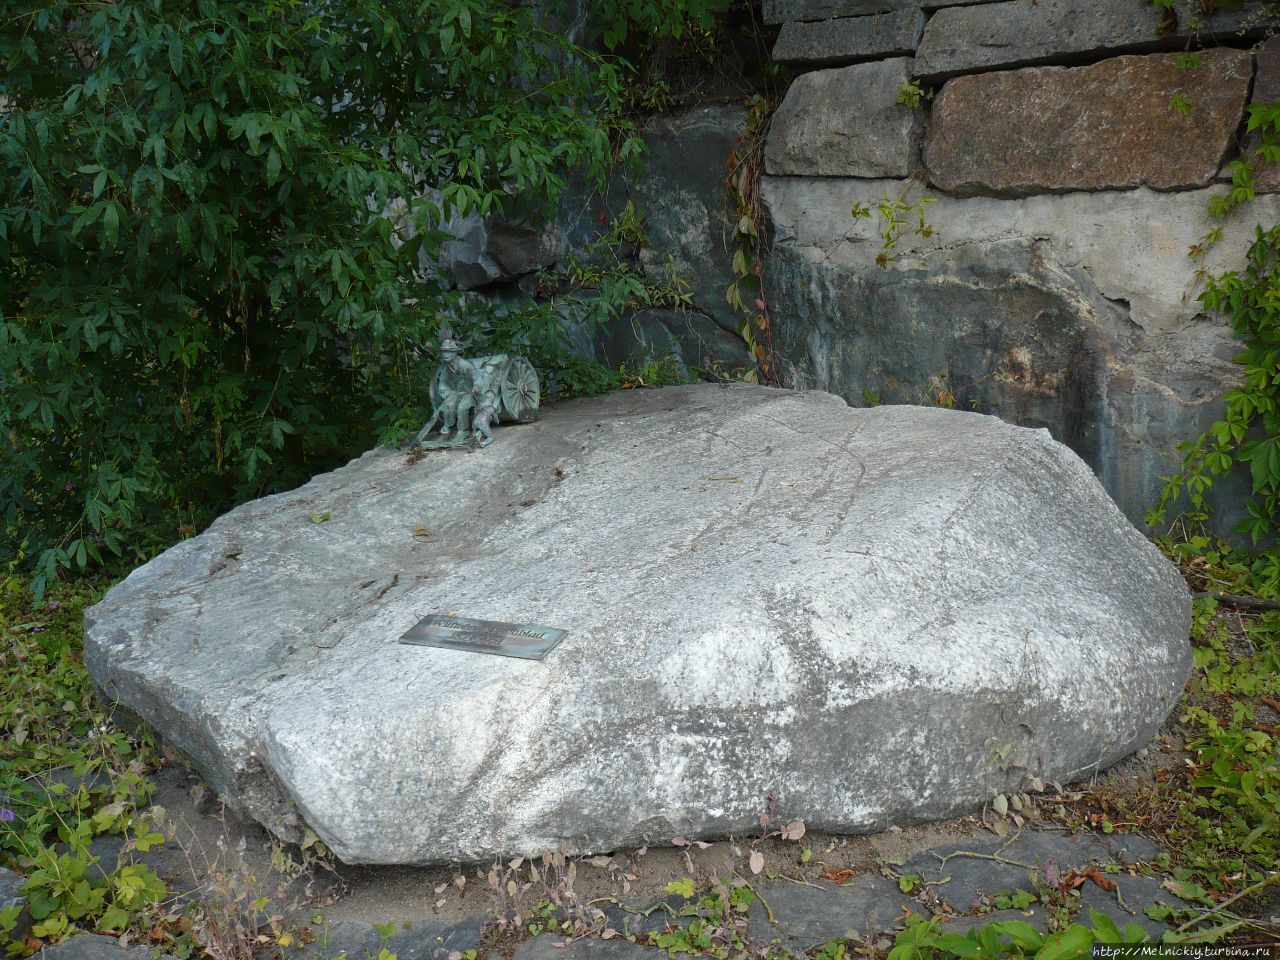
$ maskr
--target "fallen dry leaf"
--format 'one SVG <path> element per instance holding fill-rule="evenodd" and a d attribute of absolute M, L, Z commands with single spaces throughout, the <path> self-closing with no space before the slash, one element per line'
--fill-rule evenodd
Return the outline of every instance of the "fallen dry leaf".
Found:
<path fill-rule="evenodd" d="M 838 885 L 843 885 L 849 882 L 857 875 L 855 870 L 844 868 L 827 868 L 822 872 L 822 877 L 827 880 Z"/>

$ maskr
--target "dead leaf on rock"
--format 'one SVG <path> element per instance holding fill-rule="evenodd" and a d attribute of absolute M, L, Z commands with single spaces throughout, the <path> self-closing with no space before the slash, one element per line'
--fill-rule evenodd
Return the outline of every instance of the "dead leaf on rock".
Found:
<path fill-rule="evenodd" d="M 840 885 L 844 885 L 853 879 L 857 875 L 855 870 L 847 868 L 827 868 L 822 872 L 822 877 L 830 882 Z"/>

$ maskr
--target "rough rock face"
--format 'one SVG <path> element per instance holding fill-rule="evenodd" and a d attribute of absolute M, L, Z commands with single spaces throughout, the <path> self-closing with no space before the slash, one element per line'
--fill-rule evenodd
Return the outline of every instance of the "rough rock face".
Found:
<path fill-rule="evenodd" d="M 488 218 L 472 213 L 456 219 L 444 228 L 455 237 L 442 245 L 440 264 L 456 288 L 462 290 L 473 290 L 498 281 L 510 281 L 555 263 L 565 253 L 556 229 L 535 228 L 527 224 L 498 218 Z"/>
<path fill-rule="evenodd" d="M 0 866 L 0 911 L 15 907 L 21 907 L 25 905 L 26 897 L 21 891 L 26 879 L 7 869 Z"/>
<path fill-rule="evenodd" d="M 1280 101 L 1280 36 L 1273 36 L 1266 41 L 1258 51 L 1256 57 L 1256 68 L 1252 94 L 1252 104 L 1269 105 Z M 1255 189 L 1260 192 L 1280 192 L 1280 164 L 1258 162 L 1255 171 Z M 1248 155 L 1262 143 L 1260 135 L 1255 130 L 1246 137 L 1244 152 Z"/>
<path fill-rule="evenodd" d="M 1172 31 L 1164 27 L 1164 14 L 1149 4 L 1096 0 L 1010 0 L 1003 2 L 951 7 L 939 11 L 930 18 L 921 40 L 915 66 L 917 76 L 932 82 L 962 73 L 1048 63 L 1114 53 L 1183 49 L 1191 39 L 1197 42 L 1265 34 L 1268 20 L 1264 6 L 1252 0 L 1231 11 L 1220 5 L 1214 15 L 1205 15 L 1198 0 L 1176 0 L 1177 26 Z"/>
<path fill-rule="evenodd" d="M 633 370 L 640 370 L 654 362 L 674 361 L 677 372 L 687 380 L 695 380 L 699 371 L 718 373 L 724 379 L 740 379 L 752 366 L 745 352 L 742 337 L 720 327 L 701 312 L 658 309 L 645 309 L 630 316 L 612 320 L 604 329 L 596 330 L 584 350 L 612 369 L 624 365 Z"/>
<path fill-rule="evenodd" d="M 1165 194 L 1142 188 L 1129 191 L 1040 196 L 1015 199 L 936 197 L 923 211 L 934 231 L 927 238 L 905 230 L 894 253 L 900 263 L 963 243 L 982 244 L 1017 238 L 1050 240 L 1065 265 L 1083 267 L 1106 298 L 1129 305 L 1131 321 L 1147 333 L 1178 330 L 1198 314 L 1197 281 L 1188 267 L 1187 252 L 1213 225 L 1206 212 L 1213 188 Z M 765 177 L 760 188 L 779 243 L 804 249 L 811 258 L 827 257 L 853 269 L 873 266 L 881 247 L 881 223 L 875 218 L 854 221 L 849 211 L 857 203 L 873 206 L 884 197 L 903 195 L 905 183 L 895 180 L 873 180 Z M 1253 222 L 1280 218 L 1280 196 L 1256 199 L 1249 217 L 1226 225 L 1222 239 L 1208 251 L 1202 265 L 1212 274 L 1235 268 L 1253 238 Z M 908 203 L 929 192 L 917 188 L 904 194 Z"/>
<path fill-rule="evenodd" d="M 672 270 L 688 283 L 694 308 L 726 331 L 736 331 L 740 316 L 726 303 L 725 290 L 734 279 L 731 264 L 736 241 L 736 220 L 725 185 L 728 158 L 746 127 L 746 110 L 740 105 L 702 107 L 652 121 L 642 130 L 647 150 L 644 175 L 631 186 L 630 195 L 644 218 L 648 242 L 639 252 L 642 265 L 649 279 L 660 283 Z"/>
<path fill-rule="evenodd" d="M 1189 596 L 1175 569 L 1116 510 L 1084 463 L 1048 436 L 975 414 L 916 407 L 850 408 L 830 394 L 709 386 L 628 392 L 550 407 L 536 425 L 500 430 L 496 444 L 477 453 L 435 453 L 419 460 L 382 448 L 295 491 L 247 504 L 135 572 L 87 613 L 85 658 L 100 693 L 158 728 L 223 795 L 282 835 L 297 835 L 303 820 L 347 862 L 414 863 L 480 859 L 568 844 L 581 851 L 749 830 L 772 790 L 782 811 L 824 831 L 858 831 L 957 814 L 1033 775 L 1068 780 L 1109 765 L 1148 741 L 1176 701 L 1189 669 Z M 570 634 L 542 663 L 404 645 L 397 638 L 432 611 L 563 627 Z"/>
<path fill-rule="evenodd" d="M 875 265 L 881 246 L 877 222 L 852 222 L 848 210 L 902 189 L 898 182 L 769 178 L 761 188 L 776 233 L 765 280 L 781 371 L 788 386 L 829 390 L 858 403 L 869 390 L 888 402 L 953 402 L 962 409 L 975 407 L 1024 425 L 1045 427 L 1089 462 L 1126 514 L 1138 524 L 1178 460 L 1177 443 L 1203 431 L 1221 412 L 1216 398 L 1239 383 L 1240 369 L 1229 359 L 1239 349 L 1226 324 L 1201 317 L 1184 251 L 1207 231 L 1207 190 L 1165 195 L 1144 189 L 1124 193 L 1045 196 L 1017 200 L 940 198 L 925 210 L 934 231 L 930 238 L 906 234 L 887 268 Z M 1221 272 L 1239 257 L 1252 236 L 1248 222 L 1231 227 L 1205 263 L 1210 272 Z M 1223 506 L 1235 503 L 1241 491 L 1228 482 L 1214 492 Z M 1280 201 L 1263 197 L 1257 212 L 1263 219 L 1280 213 Z M 1223 529 L 1230 529 L 1234 511 L 1225 511 Z"/>
<path fill-rule="evenodd" d="M 947 82 L 935 100 L 924 157 L 929 179 L 938 189 L 960 195 L 1021 196 L 1042 193 L 1130 188 L 1143 185 L 1166 191 L 1212 184 L 1233 141 L 1252 78 L 1252 56 L 1246 51 L 1222 49 L 1202 51 L 1203 67 L 1195 71 L 1179 65 L 1179 55 L 1122 56 L 1080 68 L 1043 67 L 959 77 Z M 1185 98 L 1186 113 L 1169 106 L 1175 97 Z"/>
<path fill-rule="evenodd" d="M 615 184 L 605 193 L 578 183 L 562 201 L 561 225 L 564 249 L 583 251 L 601 235 L 605 225 L 630 199 L 643 219 L 647 242 L 637 254 L 648 280 L 661 285 L 678 276 L 686 286 L 692 304 L 688 310 L 646 311 L 615 323 L 598 337 L 582 344 L 584 352 L 610 364 L 646 359 L 650 346 L 666 342 L 675 346 L 656 355 L 672 354 L 689 367 L 751 368 L 754 364 L 736 330 L 741 317 L 726 301 L 725 291 L 735 278 L 731 267 L 736 241 L 736 220 L 725 185 L 727 159 L 746 126 L 746 110 L 739 105 L 710 105 L 652 120 L 641 129 L 647 150 L 642 175 Z M 661 324 L 673 339 L 658 331 L 655 319 L 662 313 Z"/>
<path fill-rule="evenodd" d="M 772 52 L 773 59 L 780 63 L 815 66 L 847 64 L 890 56 L 910 55 L 919 44 L 925 21 L 924 13 L 911 7 L 868 16 L 850 17 L 817 22 L 789 22 L 783 25 Z"/>
<path fill-rule="evenodd" d="M 913 170 L 919 158 L 920 115 L 897 103 L 900 90 L 911 78 L 911 59 L 901 58 L 803 74 L 794 81 L 772 120 L 766 148 L 766 169 L 775 175 L 881 177 L 907 177 Z"/>

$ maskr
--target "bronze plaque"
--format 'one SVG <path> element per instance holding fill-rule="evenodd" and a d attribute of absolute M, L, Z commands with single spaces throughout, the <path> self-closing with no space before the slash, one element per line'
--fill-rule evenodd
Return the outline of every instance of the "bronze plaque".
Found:
<path fill-rule="evenodd" d="M 414 626 L 401 637 L 401 643 L 436 647 L 541 661 L 564 637 L 567 632 L 561 629 L 530 625 L 489 621 L 449 615 L 434 614 L 427 617 Z"/>

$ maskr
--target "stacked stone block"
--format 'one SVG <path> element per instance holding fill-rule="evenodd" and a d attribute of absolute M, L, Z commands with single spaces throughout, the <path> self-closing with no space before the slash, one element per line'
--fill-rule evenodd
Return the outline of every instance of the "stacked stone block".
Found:
<path fill-rule="evenodd" d="M 1221 396 L 1240 380 L 1231 358 L 1239 348 L 1224 317 L 1202 315 L 1197 269 L 1217 272 L 1237 266 L 1259 220 L 1270 225 L 1280 213 L 1280 197 L 1265 194 L 1225 228 L 1222 240 L 1199 262 L 1187 254 L 1211 228 L 1208 201 L 1243 148 L 1248 105 L 1280 99 L 1280 40 L 1264 40 L 1280 26 L 1274 4 L 1253 0 L 1209 14 L 1198 0 L 1177 0 L 1172 16 L 1139 0 L 765 0 L 764 17 L 781 26 L 773 56 L 800 73 L 774 117 L 766 150 L 765 198 L 775 227 L 766 283 L 782 370 L 789 386 L 831 389 L 855 403 L 874 393 L 887 402 L 947 402 L 1049 429 L 1089 461 L 1130 518 L 1138 522 L 1177 463 L 1176 446 L 1221 415 Z M 928 229 L 912 221 L 886 250 L 881 209 L 922 199 Z M 910 83 L 934 95 L 915 110 L 899 100 Z M 1280 170 L 1260 171 L 1260 192 L 1280 190 Z M 1228 483 L 1218 491 L 1227 508 L 1243 491 Z"/>

